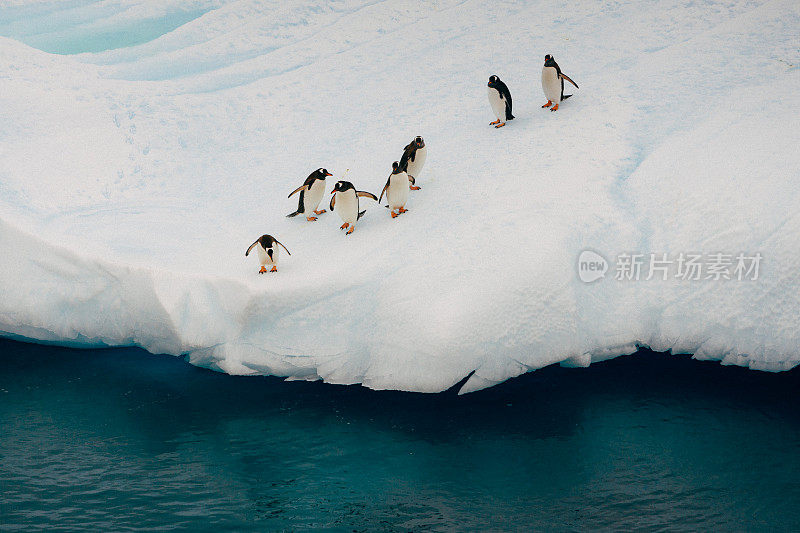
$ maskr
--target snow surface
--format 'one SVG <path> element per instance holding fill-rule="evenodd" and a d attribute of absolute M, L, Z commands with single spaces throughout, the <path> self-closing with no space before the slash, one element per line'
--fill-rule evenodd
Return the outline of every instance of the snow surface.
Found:
<path fill-rule="evenodd" d="M 0 4 L 0 331 L 13 336 L 79 346 L 131 345 L 187 357 L 191 363 L 235 374 L 265 374 L 414 391 L 441 392 L 473 373 L 460 391 L 471 392 L 552 363 L 580 366 L 635 350 L 636 343 L 763 370 L 786 370 L 800 363 L 800 186 L 800 4 L 796 0 L 575 2 L 565 4 L 468 1 L 194 1 L 14 1 Z M 386 209 L 364 198 L 367 213 L 350 237 L 342 235 L 336 214 L 327 213 L 315 223 L 285 218 L 297 205 L 285 197 L 319 166 L 353 182 L 357 188 L 378 194 L 402 149 L 416 135 L 424 136 L 429 157 L 404 215 L 392 221 Z M 575 269 L 579 253 L 588 247 L 612 261 L 619 253 L 762 253 L 759 280 L 727 281 L 646 280 L 581 282 Z M 555 114 L 543 109 L 539 75 L 546 52 L 582 87 Z M 516 120 L 495 131 L 484 85 L 490 74 L 498 74 L 512 90 Z M 256 259 L 243 257 L 247 246 L 265 232 L 287 245 L 277 274 L 259 275 Z M 103 51 L 103 38 L 122 47 Z"/>

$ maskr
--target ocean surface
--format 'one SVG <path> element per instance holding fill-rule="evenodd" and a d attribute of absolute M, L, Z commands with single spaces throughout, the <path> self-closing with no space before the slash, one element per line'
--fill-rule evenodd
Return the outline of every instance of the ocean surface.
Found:
<path fill-rule="evenodd" d="M 287 382 L 271 377 L 235 377 L 194 367 L 178 358 L 131 349 L 80 350 L 0 340 L 0 530 L 160 530 L 256 531 L 321 529 L 332 531 L 399 530 L 594 530 L 633 529 L 670 531 L 797 530 L 800 524 L 800 412 L 797 400 L 800 372 L 764 373 L 645 351 L 582 369 L 546 368 L 484 391 L 458 397 L 453 391 L 434 395 L 382 391 L 312 382 Z"/>

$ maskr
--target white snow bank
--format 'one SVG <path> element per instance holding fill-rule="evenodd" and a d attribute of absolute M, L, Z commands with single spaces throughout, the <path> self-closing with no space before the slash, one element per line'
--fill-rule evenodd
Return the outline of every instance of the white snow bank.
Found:
<path fill-rule="evenodd" d="M 191 362 L 235 374 L 256 373 L 427 392 L 445 390 L 474 371 L 461 392 L 474 391 L 555 362 L 577 367 L 634 350 L 637 343 L 759 369 L 784 370 L 800 363 L 798 248 L 799 101 L 796 35 L 800 6 L 791 1 L 618 3 L 613 6 L 564 6 L 553 21 L 543 20 L 544 4 L 427 2 L 299 2 L 282 5 L 243 1 L 202 5 L 211 11 L 150 42 L 118 50 L 68 57 L 48 54 L 0 37 L 0 295 L 0 331 L 33 339 L 84 345 L 138 345 L 155 352 L 187 354 Z M 341 234 L 336 214 L 324 214 L 316 224 L 283 217 L 297 206 L 285 196 L 320 165 L 378 193 L 403 146 L 415 135 L 424 136 L 430 154 L 407 214 L 395 220 L 373 202 L 351 237 Z M 615 262 L 619 254 L 679 253 L 762 254 L 757 280 L 615 280 Z M 555 113 L 543 110 L 539 74 L 544 53 L 551 53 L 582 88 Z M 260 276 L 244 249 L 263 232 L 277 236 L 290 250 L 276 274 Z M 498 74 L 512 90 L 516 120 L 495 131 L 484 87 L 489 74 Z M 586 285 L 576 274 L 578 255 L 589 247 L 611 263 L 605 278 Z M 123 2 L 109 20 L 150 20 Z"/>

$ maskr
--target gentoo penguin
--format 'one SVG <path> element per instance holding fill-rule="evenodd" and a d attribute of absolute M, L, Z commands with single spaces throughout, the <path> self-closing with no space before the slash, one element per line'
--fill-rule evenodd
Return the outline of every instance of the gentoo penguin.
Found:
<path fill-rule="evenodd" d="M 394 218 L 407 211 L 404 207 L 408 199 L 409 189 L 409 176 L 401 168 L 399 162 L 393 162 L 393 170 L 388 179 L 382 191 L 378 201 L 380 202 L 385 192 L 386 194 L 391 217 Z"/>
<path fill-rule="evenodd" d="M 411 183 L 410 190 L 418 190 L 421 188 L 415 185 L 416 177 L 418 177 L 425 163 L 427 150 L 423 138 L 418 135 L 413 141 L 404 148 L 404 152 L 399 163 L 401 169 L 407 173 Z"/>
<path fill-rule="evenodd" d="M 356 190 L 352 183 L 345 181 L 338 181 L 335 186 L 332 192 L 333 195 L 330 202 L 330 207 L 331 211 L 335 210 L 343 221 L 341 229 L 349 228 L 347 232 L 348 235 L 354 231 L 354 223 L 364 215 L 365 211 L 359 211 L 359 197 L 369 197 L 376 201 L 379 201 L 372 193 Z"/>
<path fill-rule="evenodd" d="M 495 74 L 489 77 L 488 86 L 488 97 L 492 108 L 498 120 L 489 123 L 497 128 L 503 127 L 506 123 L 505 121 L 516 118 L 512 115 L 512 101 L 509 89 Z"/>
<path fill-rule="evenodd" d="M 316 221 L 317 217 L 311 216 L 312 212 L 317 215 L 327 212 L 324 210 L 316 210 L 325 192 L 325 177 L 333 175 L 323 168 L 319 168 L 308 176 L 302 185 L 289 194 L 287 198 L 299 192 L 298 210 L 287 215 L 287 217 L 293 217 L 299 214 L 305 214 L 308 221 Z"/>
<path fill-rule="evenodd" d="M 267 272 L 266 265 L 272 265 L 270 272 L 277 272 L 278 254 L 279 250 L 276 245 L 279 244 L 290 256 L 291 254 L 285 246 L 270 235 L 265 234 L 255 241 L 247 250 L 245 256 L 247 257 L 252 249 L 256 248 L 261 266 L 259 273 L 263 273 Z"/>
<path fill-rule="evenodd" d="M 548 53 L 545 57 L 545 62 L 542 70 L 541 79 L 543 91 L 548 100 L 546 104 L 542 105 L 543 108 L 550 107 L 555 101 L 555 105 L 550 109 L 555 112 L 559 107 L 559 102 L 568 98 L 573 95 L 564 95 L 564 80 L 568 81 L 578 88 L 577 84 L 565 74 L 561 72 L 560 68 L 551 55 Z"/>

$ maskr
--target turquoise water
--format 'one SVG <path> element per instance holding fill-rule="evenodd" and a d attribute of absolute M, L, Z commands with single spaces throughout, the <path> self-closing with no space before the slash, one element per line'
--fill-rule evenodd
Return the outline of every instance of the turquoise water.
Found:
<path fill-rule="evenodd" d="M 334 531 L 373 530 L 585 530 L 635 528 L 667 530 L 791 530 L 800 528 L 800 409 L 796 406 L 800 373 L 767 374 L 645 351 L 583 369 L 548 368 L 471 395 L 424 395 L 254 377 L 233 377 L 196 368 L 175 357 L 152 355 L 137 349 L 79 350 L 25 344 L 0 339 L 0 524 L 1 530 L 67 528 L 84 529 L 299 530 L 318 528 Z"/>

